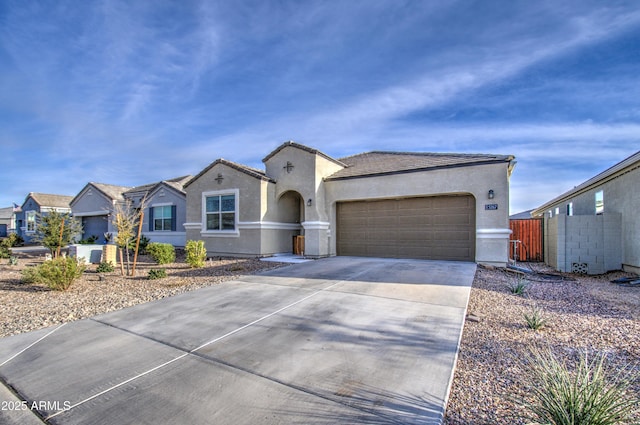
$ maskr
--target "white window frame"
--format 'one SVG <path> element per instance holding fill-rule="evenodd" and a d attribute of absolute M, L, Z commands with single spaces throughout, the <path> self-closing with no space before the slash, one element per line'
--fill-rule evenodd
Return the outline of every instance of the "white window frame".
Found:
<path fill-rule="evenodd" d="M 25 212 L 25 232 L 28 233 L 35 233 L 37 227 L 36 212 L 35 210 L 30 210 Z M 30 225 L 31 223 L 33 228 L 31 229 L 30 230 Z"/>
<path fill-rule="evenodd" d="M 596 215 L 600 215 L 604 213 L 604 194 L 603 190 L 598 190 L 600 191 L 595 192 L 594 198 L 595 204 L 595 213 Z"/>
<path fill-rule="evenodd" d="M 228 190 L 208 191 L 202 193 L 202 209 L 201 213 L 202 220 L 201 235 L 204 237 L 210 236 L 223 237 L 239 237 L 239 189 L 226 189 Z M 206 201 L 207 197 L 218 196 L 225 196 L 228 195 L 233 195 L 235 203 L 234 208 L 234 230 L 207 230 L 207 220 Z"/>
<path fill-rule="evenodd" d="M 567 205 L 567 216 L 573 216 L 573 202 L 569 202 Z"/>
<path fill-rule="evenodd" d="M 171 220 L 173 220 L 173 218 L 171 214 L 173 204 L 155 204 L 150 207 L 154 208 L 153 227 L 153 231 L 156 232 L 156 231 L 161 232 L 170 232 L 171 230 Z M 156 226 L 155 220 L 159 219 L 156 215 L 156 208 L 168 208 L 170 213 L 169 217 L 168 217 L 170 221 L 169 228 L 170 229 L 157 229 Z M 164 217 L 160 218 L 164 221 L 167 218 L 163 216 Z"/>

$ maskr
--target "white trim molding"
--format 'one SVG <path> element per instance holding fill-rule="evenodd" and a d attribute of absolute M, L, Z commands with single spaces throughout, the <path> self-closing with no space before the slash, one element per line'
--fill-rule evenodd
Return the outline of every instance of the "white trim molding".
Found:
<path fill-rule="evenodd" d="M 202 223 L 200 222 L 190 222 L 186 223 L 183 223 L 183 227 L 188 230 L 198 230 L 202 229 Z"/>
<path fill-rule="evenodd" d="M 328 230 L 330 226 L 330 222 L 318 221 L 306 221 L 301 223 L 303 228 L 306 230 Z"/>
<path fill-rule="evenodd" d="M 98 216 L 105 216 L 110 214 L 110 211 L 102 210 L 100 211 L 96 211 L 71 213 L 75 217 Z"/>
<path fill-rule="evenodd" d="M 243 229 L 251 229 L 284 230 L 298 230 L 302 229 L 302 225 L 299 223 L 268 222 L 268 221 L 258 221 L 254 222 L 238 222 L 238 228 Z"/>
<path fill-rule="evenodd" d="M 491 229 L 477 229 L 476 234 L 476 239 L 508 239 L 512 232 L 512 230 L 507 228 L 495 228 Z"/>

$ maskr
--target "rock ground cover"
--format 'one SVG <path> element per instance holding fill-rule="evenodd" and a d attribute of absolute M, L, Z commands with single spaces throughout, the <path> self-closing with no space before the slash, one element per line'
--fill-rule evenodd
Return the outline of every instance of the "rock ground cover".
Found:
<path fill-rule="evenodd" d="M 629 275 L 621 272 L 594 277 L 563 274 L 561 278 L 545 279 L 537 275 L 527 277 L 525 294 L 516 296 L 510 289 L 518 277 L 501 269 L 479 267 L 473 285 L 456 369 L 444 423 L 450 425 L 526 424 L 522 400 L 527 399 L 530 386 L 522 362 L 528 347 L 534 344 L 548 346 L 564 358 L 574 361 L 580 352 L 605 353 L 612 368 L 617 369 L 630 364 L 640 372 L 640 287 L 627 287 L 609 283 L 613 279 Z M 141 256 L 135 277 L 122 277 L 118 267 L 111 273 L 96 273 L 96 265 L 90 265 L 84 275 L 65 292 L 53 291 L 41 285 L 21 283 L 21 270 L 44 260 L 42 255 L 19 254 L 18 265 L 11 265 L 4 259 L 0 265 L 0 338 L 92 316 L 219 283 L 240 276 L 284 265 L 255 259 L 208 259 L 205 268 L 193 269 L 184 262 L 184 253 L 179 251 L 175 263 L 159 266 L 146 256 Z M 548 323 L 537 332 L 528 328 L 524 317 L 535 305 Z M 167 270 L 168 278 L 147 280 L 148 270 L 161 267 Z M 549 272 L 544 266 L 536 263 L 529 266 L 542 272 Z M 640 382 L 636 382 L 632 388 L 636 395 L 640 394 Z"/>

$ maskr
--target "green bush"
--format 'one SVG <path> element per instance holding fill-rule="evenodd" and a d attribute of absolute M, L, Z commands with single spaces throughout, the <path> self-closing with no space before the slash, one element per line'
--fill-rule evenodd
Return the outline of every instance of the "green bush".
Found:
<path fill-rule="evenodd" d="M 148 273 L 148 279 L 151 280 L 159 279 L 168 277 L 165 269 L 150 269 Z"/>
<path fill-rule="evenodd" d="M 14 266 L 18 265 L 18 257 L 14 256 L 11 256 L 9 259 L 9 265 Z"/>
<path fill-rule="evenodd" d="M 96 267 L 96 272 L 101 273 L 109 273 L 114 271 L 114 265 L 110 262 L 102 262 Z"/>
<path fill-rule="evenodd" d="M 155 242 L 147 245 L 146 249 L 148 254 L 159 264 L 167 264 L 175 262 L 175 248 L 171 244 L 165 243 L 159 243 Z"/>
<path fill-rule="evenodd" d="M 11 257 L 12 256 L 12 252 L 10 248 L 6 246 L 2 245 L 0 245 L 0 259 L 7 259 Z"/>
<path fill-rule="evenodd" d="M 200 240 L 189 240 L 186 244 L 185 251 L 186 249 L 186 261 L 191 267 L 196 268 L 200 268 L 204 266 L 207 254 L 204 241 Z"/>
<path fill-rule="evenodd" d="M 27 268 L 23 270 L 23 282 L 28 283 L 41 283 L 46 285 L 50 288 L 56 290 L 67 290 L 75 280 L 81 276 L 85 269 L 83 261 L 79 263 L 76 258 L 66 257 L 59 257 L 45 262 L 37 266 Z"/>
<path fill-rule="evenodd" d="M 5 238 L 1 241 L 0 242 L 0 246 L 3 246 L 9 248 L 18 246 L 24 243 L 24 239 L 18 235 L 14 233 L 11 233 Z"/>
<path fill-rule="evenodd" d="M 98 236 L 94 235 L 93 235 L 85 239 L 81 239 L 83 240 L 78 241 L 78 244 L 95 244 L 98 239 Z"/>
<path fill-rule="evenodd" d="M 563 362 L 559 361 L 550 349 L 545 350 L 533 349 L 527 377 L 533 380 L 531 387 L 533 401 L 525 404 L 534 423 L 560 425 L 608 425 L 629 423 L 637 409 L 637 395 L 630 391 L 631 386 L 640 376 L 629 367 L 619 369 L 614 375 L 605 371 L 605 356 L 601 354 L 590 360 L 586 354 L 582 354 L 576 367 L 570 368 Z"/>
<path fill-rule="evenodd" d="M 141 254 L 146 254 L 147 252 L 147 248 L 150 242 L 149 238 L 143 235 L 141 235 L 139 243 L 138 253 Z"/>

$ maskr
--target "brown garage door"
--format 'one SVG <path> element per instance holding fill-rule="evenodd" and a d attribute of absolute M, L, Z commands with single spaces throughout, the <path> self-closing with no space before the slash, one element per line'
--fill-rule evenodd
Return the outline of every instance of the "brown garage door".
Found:
<path fill-rule="evenodd" d="M 473 196 L 440 196 L 415 198 L 347 202 L 337 203 L 337 255 L 401 258 L 475 261 L 475 202 Z"/>

